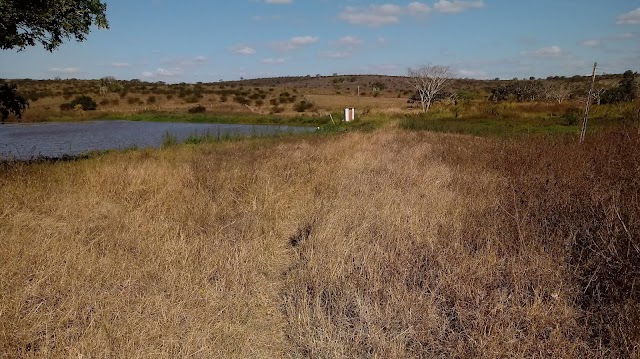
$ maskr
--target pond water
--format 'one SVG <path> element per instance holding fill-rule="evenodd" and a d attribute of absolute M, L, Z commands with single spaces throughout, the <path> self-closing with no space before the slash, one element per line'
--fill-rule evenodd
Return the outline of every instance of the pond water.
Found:
<path fill-rule="evenodd" d="M 234 136 L 271 135 L 276 134 L 310 132 L 315 131 L 315 127 L 273 126 L 265 125 L 248 125 L 175 123 L 108 120 L 104 121 L 92 121 L 77 123 L 54 123 L 14 124 L 0 125 L 0 159 L 30 160 L 39 157 L 61 157 L 67 155 L 77 155 L 96 150 L 126 149 L 134 147 L 141 148 L 153 147 L 157 148 L 161 146 L 163 139 L 168 133 L 176 137 L 179 142 L 183 142 L 191 135 L 200 135 L 209 134 L 217 137 Z"/>

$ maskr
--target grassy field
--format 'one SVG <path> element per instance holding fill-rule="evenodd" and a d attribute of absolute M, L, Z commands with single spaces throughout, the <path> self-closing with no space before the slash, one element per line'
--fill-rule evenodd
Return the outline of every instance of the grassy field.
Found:
<path fill-rule="evenodd" d="M 563 357 L 570 358 L 639 357 L 640 345 L 639 237 L 640 233 L 640 140 L 635 128 L 615 127 L 589 135 L 587 143 L 580 147 L 572 136 L 479 137 L 404 130 L 382 120 L 376 131 L 272 139 L 268 138 L 107 154 L 77 161 L 29 164 L 3 163 L 0 173 L 0 357 L 179 357 L 292 358 L 521 357 Z"/>
<path fill-rule="evenodd" d="M 97 153 L 68 160 L 0 164 L 0 358 L 93 357 L 301 358 L 520 357 L 607 358 L 640 357 L 640 243 L 640 111 L 636 102 L 592 106 L 586 144 L 577 144 L 584 106 L 577 97 L 559 104 L 551 101 L 489 101 L 487 95 L 502 81 L 456 81 L 459 100 L 436 103 L 426 116 L 408 102 L 402 78 L 365 76 L 268 79 L 218 84 L 176 84 L 120 82 L 117 89 L 101 95 L 97 81 L 21 81 L 20 86 L 32 99 L 24 121 L 123 119 L 139 121 L 210 122 L 320 126 L 319 134 L 246 139 L 193 136 L 183 146 L 167 135 L 163 149 Z M 60 110 L 60 105 L 87 93 L 98 101 L 98 111 Z M 332 123 L 341 118 L 340 109 L 356 103 L 358 120 L 350 124 Z M 583 84 L 585 78 L 560 80 Z M 373 96 L 371 86 L 385 88 Z M 353 95 L 362 86 L 361 99 Z"/>

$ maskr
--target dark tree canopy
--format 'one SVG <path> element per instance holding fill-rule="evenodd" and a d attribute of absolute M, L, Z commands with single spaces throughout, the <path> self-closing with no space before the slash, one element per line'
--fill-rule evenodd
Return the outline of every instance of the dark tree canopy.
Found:
<path fill-rule="evenodd" d="M 15 49 L 19 51 L 31 46 L 41 43 L 47 51 L 53 51 L 66 40 L 74 38 L 78 41 L 83 41 L 90 30 L 91 25 L 95 25 L 99 28 L 108 28 L 108 23 L 105 14 L 107 6 L 98 0 L 0 0 L 0 49 Z"/>
<path fill-rule="evenodd" d="M 17 87 L 15 84 L 0 82 L 0 119 L 3 124 L 11 112 L 19 119 L 21 117 L 22 113 L 28 106 L 28 101 L 22 96 L 17 93 Z"/>

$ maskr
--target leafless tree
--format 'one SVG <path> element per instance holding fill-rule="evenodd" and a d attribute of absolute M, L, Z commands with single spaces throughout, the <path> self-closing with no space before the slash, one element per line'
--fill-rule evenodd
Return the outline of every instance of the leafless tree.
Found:
<path fill-rule="evenodd" d="M 603 87 L 598 87 L 600 88 L 594 88 L 593 92 L 592 93 L 592 97 L 593 101 L 595 101 L 597 105 L 601 105 L 602 98 L 603 94 L 607 91 L 607 88 Z"/>
<path fill-rule="evenodd" d="M 563 85 L 557 85 L 552 87 L 547 90 L 547 94 L 548 98 L 552 99 L 558 102 L 558 104 L 562 104 L 562 102 L 570 98 L 572 92 L 571 89 Z"/>
<path fill-rule="evenodd" d="M 424 65 L 417 68 L 408 68 L 408 83 L 419 92 L 423 112 L 426 113 L 429 109 L 433 100 L 439 92 L 443 89 L 451 74 L 449 66 L 440 66 Z"/>

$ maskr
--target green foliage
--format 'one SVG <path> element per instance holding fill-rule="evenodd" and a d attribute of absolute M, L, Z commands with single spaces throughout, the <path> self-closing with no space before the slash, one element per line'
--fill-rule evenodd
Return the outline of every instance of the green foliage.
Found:
<path fill-rule="evenodd" d="M 627 70 L 624 74 L 617 87 L 608 90 L 603 93 L 601 97 L 601 104 L 608 104 L 620 102 L 626 102 L 633 101 L 637 96 L 637 90 L 635 82 L 635 74 L 632 70 Z"/>
<path fill-rule="evenodd" d="M 188 112 L 193 114 L 198 113 L 202 113 L 206 112 L 206 107 L 202 106 L 203 105 L 199 105 L 188 109 Z"/>
<path fill-rule="evenodd" d="M 412 117 L 408 117 L 400 121 L 400 127 L 409 130 L 423 130 L 437 132 L 467 134 L 479 136 L 489 136 L 506 137 L 522 135 L 539 134 L 567 134 L 576 133 L 576 129 L 563 123 L 556 121 L 547 120 L 527 121 L 522 120 L 518 121 L 503 119 L 429 119 Z M 592 125 L 590 129 L 595 129 Z"/>
<path fill-rule="evenodd" d="M 249 99 L 241 95 L 237 95 L 234 97 L 234 101 L 242 105 L 248 105 L 252 102 Z"/>
<path fill-rule="evenodd" d="M 29 105 L 29 102 L 17 92 L 17 85 L 10 83 L 0 83 L 0 119 L 3 125 L 11 112 L 16 118 L 20 119 L 23 113 Z"/>
<path fill-rule="evenodd" d="M 161 148 L 166 148 L 174 146 L 178 144 L 177 136 L 167 131 L 163 136 L 161 146 Z"/>
<path fill-rule="evenodd" d="M 566 125 L 570 126 L 574 126 L 578 124 L 580 115 L 578 111 L 574 109 L 569 109 L 564 112 L 562 116 L 565 121 L 566 121 Z"/>
<path fill-rule="evenodd" d="M 122 89 L 122 85 L 117 81 L 115 77 L 111 76 L 107 76 L 100 79 L 100 85 L 99 83 L 100 91 L 103 95 L 109 92 L 118 92 Z"/>
<path fill-rule="evenodd" d="M 74 105 L 73 105 L 69 103 L 63 103 L 59 105 L 60 111 L 66 112 L 68 111 L 72 111 L 74 109 Z"/>
<path fill-rule="evenodd" d="M 47 51 L 52 51 L 62 44 L 64 40 L 74 37 L 76 41 L 84 41 L 93 24 L 100 28 L 108 28 L 108 23 L 105 14 L 107 5 L 97 0 L 1 0 L 0 5 L 0 49 L 15 49 L 22 50 L 27 47 L 34 46 L 38 43 L 42 44 Z"/>
<path fill-rule="evenodd" d="M 97 104 L 91 97 L 87 96 L 78 96 L 72 101 L 71 101 L 70 105 L 74 107 L 78 105 L 80 105 L 83 110 L 86 111 L 92 111 L 97 109 Z"/>
<path fill-rule="evenodd" d="M 378 89 L 380 91 L 381 91 L 385 90 L 387 86 L 386 85 L 385 83 L 380 81 L 377 81 L 372 84 L 372 87 Z"/>
<path fill-rule="evenodd" d="M 285 110 L 284 109 L 283 107 L 276 106 L 272 106 L 270 110 L 271 113 L 274 114 L 281 113 Z"/>
<path fill-rule="evenodd" d="M 543 93 L 543 86 L 541 82 L 537 81 L 513 81 L 506 85 L 501 85 L 491 90 L 491 95 L 489 99 L 491 101 L 498 102 L 510 100 L 514 100 L 518 102 L 533 101 L 542 97 Z"/>
<path fill-rule="evenodd" d="M 315 105 L 311 102 L 308 102 L 304 100 L 302 101 L 301 101 L 294 106 L 294 110 L 298 112 L 305 112 L 305 111 L 313 109 Z"/>

